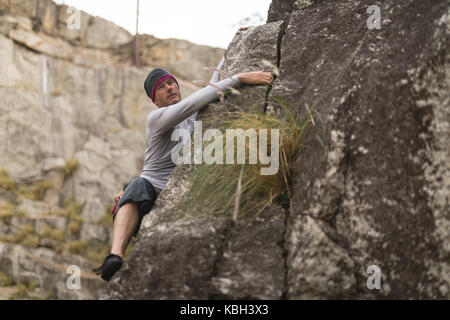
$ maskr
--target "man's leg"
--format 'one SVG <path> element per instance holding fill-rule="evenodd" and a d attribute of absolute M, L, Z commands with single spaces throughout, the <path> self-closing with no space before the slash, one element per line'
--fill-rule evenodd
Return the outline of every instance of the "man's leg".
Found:
<path fill-rule="evenodd" d="M 139 218 L 138 207 L 136 203 L 132 202 L 128 202 L 120 207 L 119 211 L 117 212 L 114 220 L 113 233 L 113 237 L 111 253 L 120 256 L 123 260 L 123 255 L 134 232 L 137 226 Z"/>

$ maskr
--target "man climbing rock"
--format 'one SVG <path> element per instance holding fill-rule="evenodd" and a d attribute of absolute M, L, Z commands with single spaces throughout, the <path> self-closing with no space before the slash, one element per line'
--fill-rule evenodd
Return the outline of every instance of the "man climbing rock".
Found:
<path fill-rule="evenodd" d="M 256 72 L 240 73 L 218 82 L 219 73 L 215 71 L 210 82 L 215 86 L 208 86 L 198 91 L 181 101 L 180 89 L 176 78 L 167 71 L 161 68 L 154 68 L 148 75 L 144 83 L 144 87 L 148 96 L 158 108 L 147 116 L 146 137 L 146 151 L 142 174 L 129 182 L 121 193 L 115 197 L 116 205 L 113 211 L 113 237 L 111 253 L 105 259 L 102 266 L 93 270 L 96 274 L 101 274 L 102 279 L 109 281 L 112 277 L 122 266 L 124 253 L 132 236 L 136 236 L 143 218 L 151 209 L 156 199 L 166 184 L 171 173 L 175 167 L 171 157 L 172 150 L 183 141 L 172 141 L 172 132 L 176 129 L 185 129 L 192 132 L 198 112 L 201 108 L 218 99 L 217 90 L 225 91 L 232 87 L 236 87 L 241 84 L 252 85 L 273 85 L 273 73 L 261 71 Z M 222 59 L 217 69 L 221 69 L 224 59 Z"/>

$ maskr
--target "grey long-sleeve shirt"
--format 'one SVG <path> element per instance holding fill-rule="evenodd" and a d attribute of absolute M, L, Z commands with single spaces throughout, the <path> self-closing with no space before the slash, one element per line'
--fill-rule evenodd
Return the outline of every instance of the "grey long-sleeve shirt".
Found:
<path fill-rule="evenodd" d="M 176 166 L 173 162 L 171 156 L 171 152 L 179 144 L 184 142 L 180 140 L 176 141 L 172 141 L 171 137 L 174 130 L 179 129 L 187 129 L 191 134 L 194 127 L 194 122 L 200 109 L 210 103 L 218 99 L 217 93 L 217 89 L 211 86 L 208 86 L 194 93 L 187 98 L 177 103 L 167 107 L 163 107 L 149 113 L 147 118 L 146 135 L 146 151 L 143 168 L 141 176 L 149 181 L 155 188 L 158 193 L 165 187 L 171 173 Z M 238 74 L 218 82 L 219 74 L 216 70 L 210 81 L 212 83 L 223 91 L 240 84 Z M 216 69 L 221 69 L 224 59 L 223 58 Z"/>

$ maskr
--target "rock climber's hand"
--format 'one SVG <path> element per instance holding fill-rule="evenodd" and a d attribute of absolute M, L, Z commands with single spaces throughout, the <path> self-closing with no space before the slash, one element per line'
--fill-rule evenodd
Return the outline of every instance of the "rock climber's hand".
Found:
<path fill-rule="evenodd" d="M 238 74 L 239 81 L 243 84 L 252 85 L 272 85 L 274 80 L 273 76 L 271 72 L 259 71 L 255 72 L 251 72 L 243 73 Z"/>
<path fill-rule="evenodd" d="M 116 195 L 114 200 L 116 204 L 117 202 L 118 204 L 118 202 L 123 194 L 125 192 L 121 191 L 120 193 Z"/>
<path fill-rule="evenodd" d="M 240 27 L 236 33 L 247 30 L 249 28 L 247 27 Z"/>

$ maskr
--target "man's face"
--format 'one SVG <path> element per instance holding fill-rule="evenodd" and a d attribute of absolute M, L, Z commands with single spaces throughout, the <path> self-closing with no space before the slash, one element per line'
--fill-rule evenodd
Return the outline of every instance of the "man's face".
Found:
<path fill-rule="evenodd" d="M 168 78 L 159 84 L 155 91 L 154 99 L 155 99 L 154 103 L 159 107 L 166 107 L 181 101 L 181 95 L 177 84 L 172 78 Z"/>

